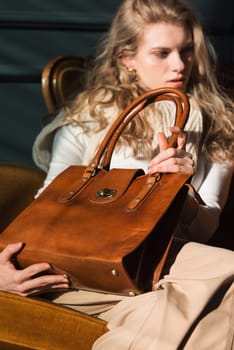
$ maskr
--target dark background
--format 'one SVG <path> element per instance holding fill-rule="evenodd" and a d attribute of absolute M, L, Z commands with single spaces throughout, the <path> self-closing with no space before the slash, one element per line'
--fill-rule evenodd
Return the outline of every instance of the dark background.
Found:
<path fill-rule="evenodd" d="M 0 143 L 0 162 L 8 162 L 27 165 L 33 165 L 31 151 L 33 140 L 40 130 L 42 118 L 47 112 L 42 95 L 40 82 L 42 69 L 50 59 L 58 55 L 94 55 L 97 43 L 102 34 L 106 31 L 113 16 L 122 0 L 9 0 L 5 1 L 0 0 L 0 106 L 1 110 Z M 206 31 L 214 45 L 220 62 L 234 62 L 234 29 L 233 0 L 190 0 L 190 2 L 197 11 Z"/>

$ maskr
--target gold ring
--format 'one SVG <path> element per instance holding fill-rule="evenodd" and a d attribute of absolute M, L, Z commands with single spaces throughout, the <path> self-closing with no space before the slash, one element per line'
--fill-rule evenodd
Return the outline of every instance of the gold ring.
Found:
<path fill-rule="evenodd" d="M 69 280 L 70 278 L 69 274 L 65 273 L 63 274 L 64 278 L 65 278 Z"/>

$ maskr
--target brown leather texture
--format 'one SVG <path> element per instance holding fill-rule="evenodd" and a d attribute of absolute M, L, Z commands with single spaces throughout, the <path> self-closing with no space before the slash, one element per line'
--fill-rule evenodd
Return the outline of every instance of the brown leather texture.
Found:
<path fill-rule="evenodd" d="M 18 263 L 23 267 L 38 261 L 47 261 L 56 265 L 71 274 L 74 285 L 80 288 L 131 295 L 151 290 L 154 277 L 159 277 L 164 259 L 178 220 L 179 215 L 188 187 L 184 185 L 190 181 L 190 176 L 186 174 L 156 174 L 149 176 L 140 169 L 109 169 L 109 162 L 116 142 L 124 126 L 141 110 L 147 105 L 158 100 L 167 99 L 172 100 L 177 106 L 176 125 L 183 127 L 186 121 L 189 110 L 189 103 L 186 95 L 174 89 L 156 89 L 142 96 L 133 102 L 119 117 L 105 137 L 91 163 L 87 166 L 71 166 L 57 177 L 38 198 L 23 211 L 0 235 L 0 248 L 13 241 L 23 241 L 27 244 L 18 257 Z M 172 137 L 171 144 L 174 145 L 175 141 Z"/>

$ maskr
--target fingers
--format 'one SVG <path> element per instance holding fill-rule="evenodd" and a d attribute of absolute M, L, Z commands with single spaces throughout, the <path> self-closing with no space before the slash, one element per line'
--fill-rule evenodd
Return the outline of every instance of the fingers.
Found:
<path fill-rule="evenodd" d="M 8 262 L 12 259 L 13 255 L 17 254 L 23 249 L 24 245 L 24 243 L 22 242 L 17 242 L 19 243 L 15 243 L 7 245 L 5 249 L 0 253 L 0 262 L 3 263 Z"/>
<path fill-rule="evenodd" d="M 167 150 L 163 152 L 158 155 L 150 162 L 148 170 L 149 170 L 149 174 L 158 173 L 156 172 L 167 173 L 174 173 L 181 172 L 190 174 L 194 174 L 194 162 L 192 158 L 191 154 L 183 150 L 179 150 L 174 148 L 168 148 Z"/>
<path fill-rule="evenodd" d="M 3 283 L 4 290 L 23 296 L 34 295 L 48 292 L 56 290 L 62 290 L 67 289 L 71 287 L 71 281 L 69 275 L 65 274 L 62 270 L 55 268 L 47 263 L 37 263 L 39 264 L 34 264 L 22 270 L 16 270 L 14 266 L 8 267 L 10 266 L 5 265 L 5 274 L 3 270 L 1 272 Z M 0 290 L 1 288 L 1 280 L 0 282 Z"/>
<path fill-rule="evenodd" d="M 71 281 L 68 275 L 62 272 L 57 275 L 57 270 L 62 271 L 52 267 L 47 263 L 38 263 L 40 264 L 35 264 L 28 267 L 22 270 L 16 270 L 14 274 L 15 289 L 15 293 L 19 294 L 23 296 L 34 295 L 52 291 L 56 290 L 67 289 L 71 287 Z"/>
<path fill-rule="evenodd" d="M 175 148 L 167 148 L 166 150 L 160 153 L 154 158 L 151 161 L 149 165 L 150 167 L 153 165 L 157 165 L 164 161 L 169 159 L 172 158 L 187 158 L 191 160 L 192 159 L 192 155 L 184 150 L 179 150 Z"/>
<path fill-rule="evenodd" d="M 160 152 L 161 152 L 165 151 L 168 147 L 168 141 L 164 133 L 160 132 L 158 134 L 158 140 Z"/>
<path fill-rule="evenodd" d="M 192 159 L 192 155 L 185 150 L 186 141 L 187 137 L 185 132 L 181 131 L 181 129 L 177 127 L 170 127 L 169 129 L 171 133 L 173 133 L 176 138 L 177 147 L 176 148 L 168 146 L 168 142 L 166 136 L 163 132 L 158 133 L 158 140 L 159 144 L 160 152 L 154 159 L 152 159 L 149 165 L 149 173 L 151 174 L 159 172 L 166 173 L 174 173 L 181 172 L 190 174 L 194 174 L 194 163 Z"/>
<path fill-rule="evenodd" d="M 60 269 L 51 265 L 48 263 L 38 263 L 29 266 L 22 270 L 20 270 L 21 274 L 21 282 L 31 280 L 33 280 L 39 283 L 49 283 L 52 281 L 59 282 L 66 282 L 66 284 L 69 280 L 69 275 Z"/>
<path fill-rule="evenodd" d="M 72 283 L 69 275 L 65 273 L 61 270 L 47 263 L 40 263 L 34 264 L 24 269 L 20 270 L 16 269 L 13 263 L 12 263 L 14 255 L 18 254 L 24 247 L 24 243 L 20 242 L 16 243 L 7 245 L 5 249 L 0 253 L 0 290 L 8 291 L 9 292 L 24 296 L 33 295 L 50 292 L 55 290 L 58 291 L 70 288 Z"/>
<path fill-rule="evenodd" d="M 65 275 L 45 275 L 47 276 L 36 277 L 38 278 L 29 279 L 23 282 L 20 287 L 20 294 L 26 296 L 31 295 L 35 295 L 50 292 L 57 290 L 64 290 L 70 288 L 70 280 L 65 277 L 63 276 Z"/>
<path fill-rule="evenodd" d="M 185 148 L 187 137 L 186 133 L 179 128 L 177 127 L 169 127 L 169 131 L 176 136 L 177 149 L 181 149 L 179 150 L 185 149 Z M 159 132 L 158 135 L 158 140 L 160 152 L 162 152 L 166 150 L 169 146 L 169 144 L 166 136 L 163 132 Z"/>
<path fill-rule="evenodd" d="M 193 175 L 194 171 L 193 160 L 189 158 L 186 159 L 182 158 L 171 158 L 173 159 L 168 159 L 164 161 L 157 165 L 152 164 L 149 168 L 149 174 L 158 173 L 158 172 L 163 173 L 176 173 L 180 172 L 181 173 L 185 173 Z"/>
<path fill-rule="evenodd" d="M 35 263 L 37 264 L 33 264 L 21 270 L 21 275 L 22 281 L 26 280 L 30 278 L 33 278 L 39 275 L 44 274 L 55 274 L 52 270 L 52 268 L 50 264 L 48 263 Z"/>
<path fill-rule="evenodd" d="M 177 127 L 169 127 L 169 131 L 174 134 L 176 134 L 177 138 L 177 149 L 185 149 L 185 148 L 187 137 L 186 133 L 179 128 Z"/>

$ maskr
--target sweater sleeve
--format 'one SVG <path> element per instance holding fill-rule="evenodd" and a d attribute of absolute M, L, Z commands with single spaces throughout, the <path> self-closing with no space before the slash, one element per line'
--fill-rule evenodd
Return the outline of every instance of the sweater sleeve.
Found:
<path fill-rule="evenodd" d="M 195 187 L 205 204 L 203 205 L 197 202 L 192 193 L 188 194 L 182 213 L 178 230 L 178 236 L 182 237 L 186 239 L 203 243 L 207 242 L 215 232 L 218 227 L 220 215 L 226 203 L 233 173 L 233 168 L 224 164 L 213 163 L 207 168 L 203 174 L 201 170 L 198 169 L 196 176 L 201 182 L 200 186 L 196 188 L 196 180 L 195 183 Z M 187 214 L 189 208 L 193 208 L 193 213 L 192 217 Z"/>
<path fill-rule="evenodd" d="M 71 123 L 58 129 L 54 137 L 51 152 L 51 157 L 49 169 L 43 185 L 39 190 L 36 197 L 52 182 L 52 180 L 69 166 L 72 165 L 82 164 L 82 158 L 86 148 L 88 144 L 88 137 L 84 133 L 81 127 L 78 126 L 74 127 Z"/>

